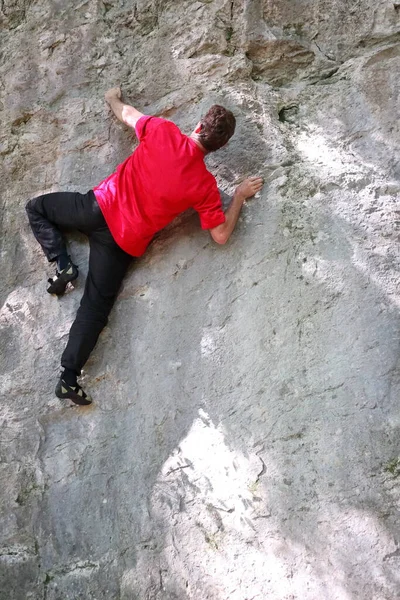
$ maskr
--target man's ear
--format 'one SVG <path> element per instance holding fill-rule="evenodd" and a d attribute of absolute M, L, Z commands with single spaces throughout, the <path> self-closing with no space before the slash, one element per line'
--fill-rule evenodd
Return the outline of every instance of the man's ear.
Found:
<path fill-rule="evenodd" d="M 201 123 L 202 122 L 199 122 L 196 127 L 194 131 L 197 134 L 199 134 L 201 131 L 203 127 Z"/>

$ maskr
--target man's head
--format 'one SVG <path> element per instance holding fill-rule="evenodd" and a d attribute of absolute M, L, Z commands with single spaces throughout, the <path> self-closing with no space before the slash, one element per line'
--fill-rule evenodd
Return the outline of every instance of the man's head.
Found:
<path fill-rule="evenodd" d="M 208 153 L 209 152 L 216 151 L 227 143 L 234 133 L 235 129 L 236 121 L 232 112 L 219 105 L 213 105 L 202 119 L 195 131 L 197 138 Z"/>

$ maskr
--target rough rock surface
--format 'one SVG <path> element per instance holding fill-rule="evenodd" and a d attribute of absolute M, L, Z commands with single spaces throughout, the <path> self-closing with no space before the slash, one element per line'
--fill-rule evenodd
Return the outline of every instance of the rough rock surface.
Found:
<path fill-rule="evenodd" d="M 72 0 L 5 0 L 1 2 L 0 152 L 2 160 L 0 318 L 1 353 L 0 594 L 1 600 L 144 600 L 394 600 L 400 597 L 399 236 L 400 4 L 393 0 Z M 53 395 L 60 357 L 84 285 L 58 301 L 45 293 L 45 276 L 51 272 L 28 227 L 24 210 L 25 200 L 47 190 L 88 190 L 124 159 L 134 143 L 128 131 L 113 119 L 103 100 L 104 90 L 121 82 L 126 99 L 145 112 L 165 116 L 189 133 L 206 108 L 217 101 L 233 109 L 238 119 L 237 134 L 227 148 L 209 157 L 208 165 L 228 195 L 242 176 L 261 172 L 266 182 L 260 198 L 246 204 L 237 230 L 227 246 L 218 248 L 199 227 L 197 216 L 189 213 L 164 231 L 130 272 L 108 326 L 85 371 L 96 404 L 87 410 L 63 406 Z M 85 272 L 87 246 L 83 237 L 72 237 L 72 254 Z"/>

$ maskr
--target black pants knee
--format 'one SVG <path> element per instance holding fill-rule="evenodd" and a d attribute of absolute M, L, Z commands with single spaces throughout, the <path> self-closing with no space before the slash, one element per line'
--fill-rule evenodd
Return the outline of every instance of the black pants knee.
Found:
<path fill-rule="evenodd" d="M 54 261 L 66 248 L 62 233 L 63 228 L 79 230 L 88 236 L 90 248 L 89 259 L 89 268 L 84 292 L 76 318 L 71 328 L 68 342 L 61 359 L 62 366 L 79 373 L 86 362 L 97 341 L 99 334 L 107 323 L 109 314 L 116 298 L 123 279 L 133 257 L 123 251 L 115 242 L 100 210 L 93 191 L 86 194 L 63 192 L 47 194 L 29 201 L 26 208 L 33 232 L 49 261 Z"/>

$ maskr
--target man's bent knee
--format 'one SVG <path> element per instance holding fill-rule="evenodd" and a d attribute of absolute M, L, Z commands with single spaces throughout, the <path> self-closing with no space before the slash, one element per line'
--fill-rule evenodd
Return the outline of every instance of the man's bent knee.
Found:
<path fill-rule="evenodd" d="M 25 209 L 28 215 L 28 216 L 33 213 L 36 212 L 38 212 L 37 209 L 36 205 L 38 200 L 42 197 L 40 196 L 29 200 L 28 201 L 25 206 Z"/>

